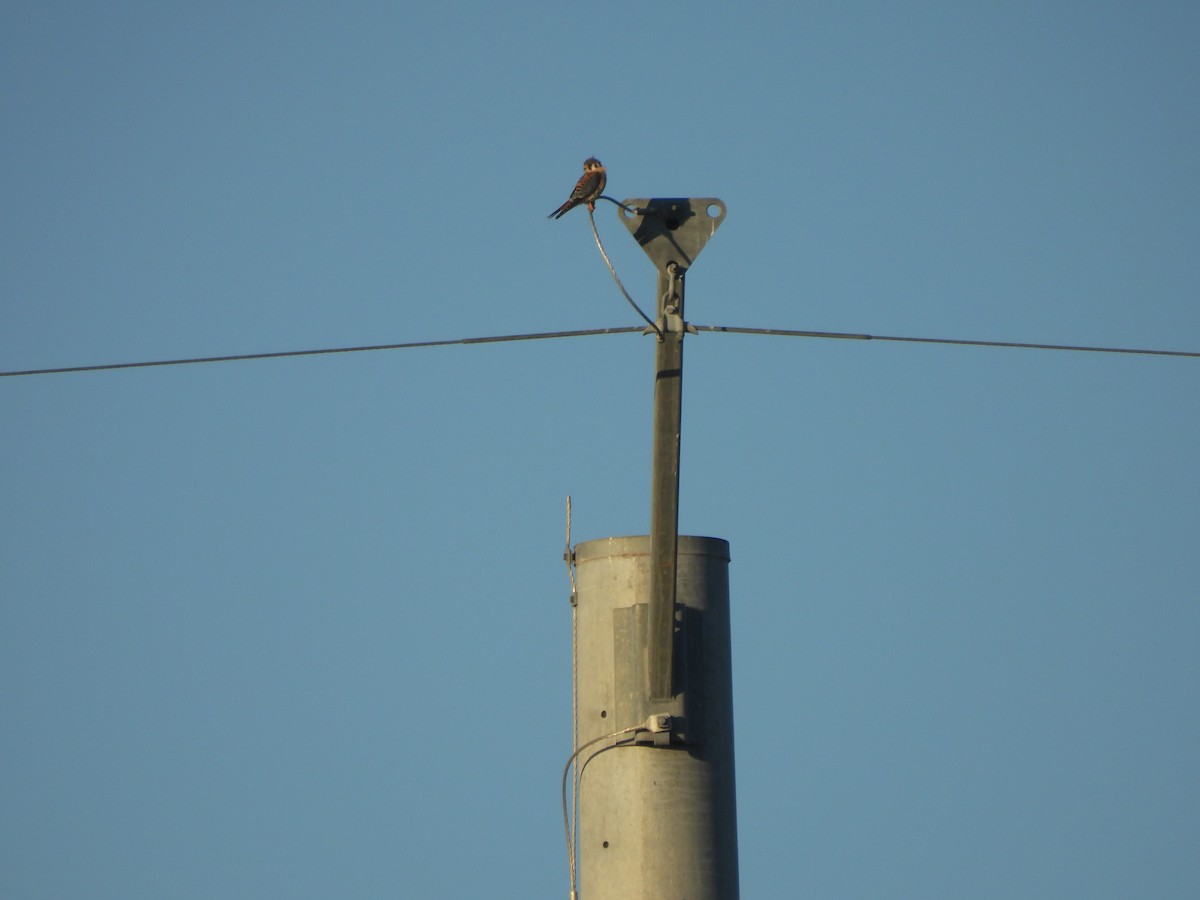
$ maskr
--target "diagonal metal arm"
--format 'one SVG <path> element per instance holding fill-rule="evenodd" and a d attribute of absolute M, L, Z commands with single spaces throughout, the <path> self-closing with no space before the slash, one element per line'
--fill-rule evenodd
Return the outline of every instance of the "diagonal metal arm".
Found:
<path fill-rule="evenodd" d="M 674 684 L 675 607 L 677 584 L 679 482 L 683 348 L 683 339 L 688 327 L 684 318 L 684 275 L 725 217 L 725 205 L 716 198 L 656 198 L 626 200 L 618 215 L 658 269 L 657 330 L 654 396 L 650 532 L 651 546 L 650 595 L 648 613 L 648 695 L 653 699 L 668 699 L 685 686 Z"/>
<path fill-rule="evenodd" d="M 648 631 L 649 651 L 648 669 L 650 698 L 659 699 L 673 697 L 673 678 L 674 613 L 676 590 L 683 342 L 686 327 L 683 317 L 683 272 L 672 263 L 658 274 L 658 319 L 662 337 L 656 344 L 650 515 L 651 561 Z"/>

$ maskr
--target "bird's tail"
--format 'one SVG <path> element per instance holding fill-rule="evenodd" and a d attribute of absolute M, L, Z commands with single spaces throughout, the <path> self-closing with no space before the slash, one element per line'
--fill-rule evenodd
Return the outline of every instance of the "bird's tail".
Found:
<path fill-rule="evenodd" d="M 556 219 L 560 218 L 573 207 L 573 203 L 569 200 L 549 214 L 548 218 L 552 218 Z"/>

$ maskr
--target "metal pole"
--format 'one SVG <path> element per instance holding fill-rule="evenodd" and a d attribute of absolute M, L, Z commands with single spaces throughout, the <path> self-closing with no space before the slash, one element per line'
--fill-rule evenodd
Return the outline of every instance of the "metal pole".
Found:
<path fill-rule="evenodd" d="M 649 653 L 649 693 L 652 698 L 670 698 L 673 692 L 673 643 L 676 588 L 683 343 L 685 329 L 683 272 L 672 262 L 658 272 L 657 321 L 662 335 L 656 345 L 653 419 L 651 516 L 650 520 L 651 554 Z"/>
<path fill-rule="evenodd" d="M 618 216 L 657 268 L 657 341 L 655 359 L 651 509 L 650 524 L 652 571 L 649 589 L 650 625 L 647 641 L 649 659 L 647 689 L 651 698 L 666 699 L 676 690 L 674 666 L 673 620 L 676 597 L 676 561 L 677 553 L 683 340 L 688 327 L 684 318 L 684 276 L 724 218 L 725 206 L 718 198 L 641 198 L 627 200 L 620 206 Z"/>
<path fill-rule="evenodd" d="M 684 536 L 677 538 L 678 564 L 676 671 L 676 695 L 668 700 L 651 698 L 646 692 L 647 638 L 652 625 L 646 600 L 654 568 L 650 536 L 592 540 L 576 545 L 579 747 L 597 741 L 579 755 L 579 898 L 588 900 L 735 900 L 739 897 L 729 615 L 728 542 L 717 538 Z M 640 730 L 604 740 L 604 736 L 640 725 L 652 719 L 666 730 Z"/>
<path fill-rule="evenodd" d="M 576 662 L 577 742 L 574 754 L 578 789 L 578 848 L 571 867 L 587 900 L 738 900 L 738 886 L 729 618 L 728 543 L 717 538 L 678 537 L 680 447 L 685 273 L 726 215 L 724 204 L 716 198 L 658 198 L 625 201 L 618 215 L 658 269 L 650 535 L 589 541 L 576 547 Z"/>

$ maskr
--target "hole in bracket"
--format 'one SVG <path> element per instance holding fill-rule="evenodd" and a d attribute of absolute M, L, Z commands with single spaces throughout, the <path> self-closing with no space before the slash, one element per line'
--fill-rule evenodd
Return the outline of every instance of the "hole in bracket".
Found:
<path fill-rule="evenodd" d="M 719 203 L 711 203 L 707 205 L 706 210 L 707 215 L 711 218 L 719 218 L 722 213 L 722 209 Z"/>

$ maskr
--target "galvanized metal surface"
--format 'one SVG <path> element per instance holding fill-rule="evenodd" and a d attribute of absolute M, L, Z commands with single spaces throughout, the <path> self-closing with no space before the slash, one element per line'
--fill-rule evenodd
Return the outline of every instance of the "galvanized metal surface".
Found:
<path fill-rule="evenodd" d="M 649 609 L 647 686 L 650 696 L 663 699 L 672 697 L 673 645 L 671 637 L 676 593 L 676 546 L 678 519 L 682 386 L 683 340 L 688 328 L 684 316 L 684 279 L 687 271 L 725 217 L 725 204 L 717 198 L 637 198 L 625 201 L 618 215 L 658 269 L 656 316 L 659 340 L 656 345 L 653 419 L 650 528 L 652 560 Z"/>
<path fill-rule="evenodd" d="M 670 733 L 643 733 L 600 742 L 581 756 L 579 832 L 580 898 L 587 900 L 734 900 L 738 897 L 737 845 L 728 584 L 729 544 L 720 538 L 678 537 L 678 606 L 672 622 L 675 694 L 668 699 L 653 699 L 647 691 L 647 636 L 650 625 L 649 588 L 652 567 L 649 536 L 594 540 L 575 546 L 578 643 L 577 647 L 579 744 L 642 723 L 655 714 L 671 715 Z"/>
<path fill-rule="evenodd" d="M 684 269 L 689 268 L 724 219 L 726 211 L 725 203 L 717 198 L 633 198 L 623 201 L 625 208 L 637 209 L 634 214 L 618 207 L 618 215 L 658 269 L 663 271 L 671 261 Z"/>
<path fill-rule="evenodd" d="M 678 522 L 684 321 L 683 314 L 684 290 L 682 270 L 670 262 L 667 269 L 658 273 L 658 321 L 662 338 L 656 343 L 652 445 L 650 532 L 652 565 L 651 572 L 648 647 L 649 654 L 648 691 L 653 698 L 669 698 L 672 694 L 673 617 L 676 598 L 676 564 Z"/>

